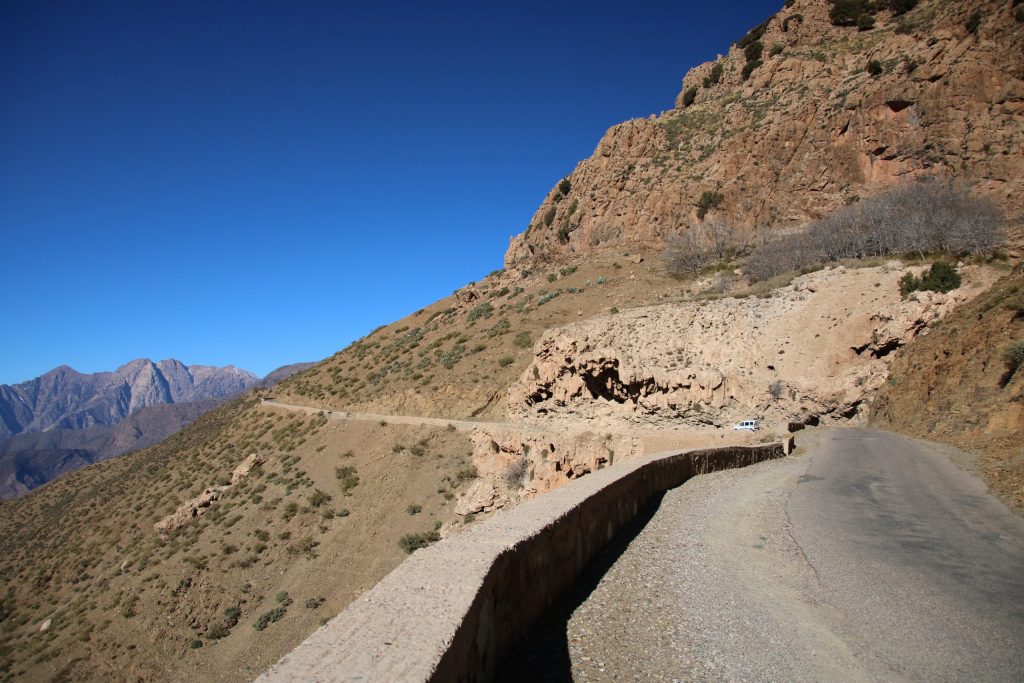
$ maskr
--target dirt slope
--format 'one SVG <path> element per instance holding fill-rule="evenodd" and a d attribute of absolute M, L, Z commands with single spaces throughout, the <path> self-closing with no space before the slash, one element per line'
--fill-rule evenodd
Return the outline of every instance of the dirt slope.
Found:
<path fill-rule="evenodd" d="M 397 565 L 406 556 L 398 542 L 404 534 L 427 533 L 451 520 L 455 491 L 475 474 L 468 462 L 472 446 L 465 435 L 439 427 L 425 428 L 374 423 L 330 424 L 320 416 L 295 415 L 268 409 L 247 398 L 217 409 L 161 445 L 85 468 L 0 507 L 0 576 L 6 591 L 0 598 L 0 675 L 3 680 L 249 680 Z M 252 453 L 261 461 L 190 522 L 164 536 L 153 525 L 208 488 L 229 483 L 233 470 Z"/>
<path fill-rule="evenodd" d="M 1011 506 L 1024 512 L 1024 369 L 1012 373 L 1004 355 L 1013 343 L 1024 344 L 1024 272 L 1019 267 L 1014 273 L 1006 276 L 984 294 L 956 311 L 927 334 L 914 341 L 898 354 L 892 365 L 890 377 L 876 399 L 873 422 L 879 426 L 931 439 L 943 440 L 981 454 L 979 465 L 982 474 L 992 490 Z"/>

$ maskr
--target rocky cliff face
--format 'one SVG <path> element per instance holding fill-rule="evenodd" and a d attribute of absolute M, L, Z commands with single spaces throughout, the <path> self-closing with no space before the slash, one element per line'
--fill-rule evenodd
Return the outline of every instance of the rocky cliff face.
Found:
<path fill-rule="evenodd" d="M 149 406 L 224 397 L 248 389 L 260 380 L 252 373 L 233 367 L 187 366 L 179 361 L 169 359 L 155 363 L 147 359 L 139 359 L 129 363 L 112 372 L 82 374 L 66 366 L 61 366 L 35 379 L 15 385 L 0 385 L 0 440 L 22 432 L 43 431 L 54 428 L 77 429 L 98 425 L 113 425 L 129 415 Z"/>
<path fill-rule="evenodd" d="M 797 0 L 762 25 L 743 43 L 760 45 L 760 59 L 749 60 L 759 49 L 733 46 L 726 55 L 689 71 L 673 111 L 616 125 L 608 131 L 593 154 L 549 193 L 525 232 L 513 238 L 505 258 L 506 266 L 541 260 L 564 259 L 613 247 L 661 245 L 666 238 L 713 214 L 761 231 L 777 230 L 820 216 L 844 204 L 877 192 L 905 178 L 924 174 L 962 177 L 979 192 L 993 196 L 1011 216 L 1021 214 L 1024 202 L 1024 24 L 1014 18 L 1014 3 L 1003 1 L 965 3 L 924 0 L 899 17 L 886 10 L 875 13 L 871 30 L 831 25 L 828 0 Z M 972 32 L 972 15 L 976 10 L 980 19 Z"/>

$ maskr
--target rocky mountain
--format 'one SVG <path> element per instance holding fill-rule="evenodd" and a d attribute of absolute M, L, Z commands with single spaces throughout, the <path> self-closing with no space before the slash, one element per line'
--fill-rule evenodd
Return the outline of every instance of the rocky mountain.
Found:
<path fill-rule="evenodd" d="M 83 428 L 65 427 L 51 427 L 42 431 L 25 431 L 0 442 L 0 499 L 13 498 L 37 487 L 56 477 L 84 466 L 158 443 L 185 427 L 201 415 L 217 406 L 227 397 L 254 386 L 268 388 L 291 375 L 310 367 L 313 363 L 298 363 L 280 367 L 254 383 L 249 373 L 232 368 L 215 368 L 204 366 L 186 366 L 178 361 L 168 360 L 154 365 L 167 381 L 171 397 L 201 396 L 201 398 L 170 403 L 158 403 L 140 408 L 114 424 L 94 424 Z"/>
<path fill-rule="evenodd" d="M 90 464 L 158 443 L 186 426 L 204 413 L 219 405 L 223 399 L 205 399 L 174 404 L 159 404 L 144 408 L 113 425 L 95 425 L 80 429 L 56 428 L 41 432 L 23 432 L 0 443 L 0 499 L 15 498 L 59 476 Z"/>
<path fill-rule="evenodd" d="M 262 388 L 268 388 L 285 379 L 313 367 L 317 363 L 309 362 L 301 362 L 280 367 L 270 373 L 260 380 L 258 386 Z"/>
<path fill-rule="evenodd" d="M 780 231 L 880 191 L 903 177 L 942 172 L 966 178 L 1013 216 L 1020 212 L 1022 13 L 1014 2 L 786 0 L 784 9 L 717 61 L 689 72 L 675 110 L 612 128 L 595 153 L 552 191 L 525 234 L 513 240 L 505 268 L 376 331 L 279 384 L 226 401 L 159 444 L 85 467 L 0 507 L 0 680 L 195 680 L 250 681 L 400 563 L 413 548 L 460 531 L 491 512 L 651 451 L 758 441 L 782 423 L 878 424 L 985 445 L 985 434 L 1014 453 L 993 470 L 1020 490 L 1021 286 L 1018 254 L 977 253 L 958 264 L 962 282 L 945 293 L 902 291 L 907 278 L 921 280 L 928 263 L 891 254 L 803 264 L 759 281 L 744 273 L 749 261 L 727 254 L 680 278 L 670 275 L 662 259 L 665 237 L 709 217 Z M 61 436 L 29 435 L 55 458 L 54 470 L 88 462 L 88 455 Z M 50 419 L 95 420 L 86 391 Z M 735 432 L 729 423 L 749 416 L 764 419 L 762 434 Z M 856 27 L 833 25 L 834 9 L 857 7 Z M 935 208 L 918 204 L 914 218 L 927 223 Z"/>
<path fill-rule="evenodd" d="M 673 110 L 612 126 L 593 153 L 552 189 L 523 233 L 513 238 L 505 258 L 506 266 L 578 256 L 612 248 L 660 247 L 665 239 L 712 215 L 761 232 L 784 230 L 916 175 L 956 176 L 997 200 L 1011 217 L 1020 215 L 1024 200 L 1024 16 L 1017 2 L 831 2 L 827 0 L 792 0 L 780 12 L 738 39 L 725 55 L 688 71 Z M 858 8 L 855 20 L 835 13 L 839 5 Z"/>
<path fill-rule="evenodd" d="M 260 379 L 247 371 L 230 366 L 222 368 L 198 365 L 188 366 L 172 358 L 157 362 L 146 359 L 138 359 L 109 372 L 82 374 L 67 366 L 61 366 L 37 378 L 15 385 L 0 385 L 0 440 L 24 432 L 44 431 L 55 428 L 77 429 L 100 425 L 112 425 L 148 406 L 226 397 L 245 390 L 257 383 Z"/>

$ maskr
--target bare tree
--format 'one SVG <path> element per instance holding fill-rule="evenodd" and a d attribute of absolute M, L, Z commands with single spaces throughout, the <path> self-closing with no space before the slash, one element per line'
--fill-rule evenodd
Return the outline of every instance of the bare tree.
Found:
<path fill-rule="evenodd" d="M 972 197 L 964 186 L 951 182 L 925 178 L 904 184 L 882 195 L 841 208 L 807 226 L 804 232 L 786 236 L 757 245 L 743 268 L 753 280 L 762 280 L 816 263 L 895 254 L 912 254 L 922 258 L 928 253 L 945 252 L 958 255 L 986 253 L 1002 244 L 1002 214 L 992 199 Z"/>
<path fill-rule="evenodd" d="M 665 265 L 671 274 L 678 276 L 697 274 L 711 263 L 728 261 L 746 248 L 748 240 L 746 233 L 737 229 L 723 218 L 712 216 L 703 222 L 692 226 L 683 232 L 669 238 L 664 253 Z"/>

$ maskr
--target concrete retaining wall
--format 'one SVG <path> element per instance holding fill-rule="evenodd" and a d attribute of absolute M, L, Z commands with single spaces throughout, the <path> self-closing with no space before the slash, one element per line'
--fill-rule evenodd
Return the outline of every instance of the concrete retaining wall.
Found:
<path fill-rule="evenodd" d="M 793 445 L 791 436 L 786 442 L 750 447 L 735 447 L 652 455 L 609 467 L 488 519 L 465 532 L 418 551 L 260 677 L 258 681 L 360 681 L 366 683 L 401 681 L 485 681 L 491 678 L 499 662 L 535 620 L 570 586 L 597 551 L 654 496 L 677 486 L 697 474 L 752 464 L 787 454 Z"/>

